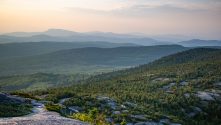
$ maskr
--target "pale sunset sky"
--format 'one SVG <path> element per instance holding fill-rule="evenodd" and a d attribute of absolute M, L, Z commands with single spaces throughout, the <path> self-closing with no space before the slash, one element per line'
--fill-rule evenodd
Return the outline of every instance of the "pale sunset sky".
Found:
<path fill-rule="evenodd" d="M 210 39 L 221 39 L 221 0 L 0 0 L 0 33 L 14 32 L 21 31 L 27 32 L 36 31 L 43 31 L 52 28 L 57 28 L 80 32 L 99 31 L 107 32 L 126 33 L 136 32 L 155 35 L 166 34 L 172 34 L 189 35 L 203 37 Z"/>

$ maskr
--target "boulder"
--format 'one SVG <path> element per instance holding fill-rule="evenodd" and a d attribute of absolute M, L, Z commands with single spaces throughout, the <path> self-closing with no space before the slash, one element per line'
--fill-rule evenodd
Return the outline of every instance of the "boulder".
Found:
<path fill-rule="evenodd" d="M 107 105 L 113 110 L 115 110 L 117 106 L 116 101 L 108 97 L 104 96 L 98 96 L 97 99 L 98 100 L 103 102 L 103 106 Z"/>
<path fill-rule="evenodd" d="M 184 81 L 179 84 L 182 86 L 187 86 L 189 83 L 185 81 Z"/>
<path fill-rule="evenodd" d="M 158 122 L 165 124 L 169 124 L 170 122 L 170 120 L 168 119 L 162 119 Z"/>
<path fill-rule="evenodd" d="M 215 83 L 214 86 L 218 88 L 221 88 L 221 82 L 217 82 L 219 83 Z"/>
<path fill-rule="evenodd" d="M 171 123 L 168 125 L 181 125 L 183 124 L 177 123 Z"/>
<path fill-rule="evenodd" d="M 196 116 L 198 114 L 196 112 L 192 112 L 186 115 L 191 118 Z"/>
<path fill-rule="evenodd" d="M 122 113 L 129 113 L 129 111 L 127 110 L 122 110 Z"/>
<path fill-rule="evenodd" d="M 126 109 L 126 106 L 124 105 L 119 106 L 123 109 Z"/>
<path fill-rule="evenodd" d="M 129 117 L 134 118 L 140 120 L 146 120 L 146 119 L 145 115 L 132 115 Z"/>
<path fill-rule="evenodd" d="M 188 97 L 189 99 L 190 95 L 189 93 L 185 93 L 184 95 L 187 99 Z"/>
<path fill-rule="evenodd" d="M 193 110 L 197 112 L 203 112 L 201 111 L 203 110 L 198 107 L 192 107 Z"/>
<path fill-rule="evenodd" d="M 187 116 L 191 118 L 194 117 L 202 112 L 202 110 L 198 107 L 191 107 L 193 111 L 188 114 Z"/>
<path fill-rule="evenodd" d="M 169 119 L 161 119 L 159 123 L 162 123 L 164 125 L 180 125 L 182 124 L 176 123 L 171 123 Z"/>
<path fill-rule="evenodd" d="M 137 104 L 130 102 L 125 102 L 124 105 L 130 107 L 136 107 L 137 105 Z"/>
<path fill-rule="evenodd" d="M 211 93 L 203 91 L 198 91 L 196 95 L 198 97 L 202 100 L 209 101 L 214 101 L 215 100 L 211 95 Z"/>
<path fill-rule="evenodd" d="M 113 110 L 117 109 L 116 108 L 116 103 L 112 101 L 111 101 L 106 104 Z"/>
<path fill-rule="evenodd" d="M 113 123 L 114 122 L 113 118 L 109 118 L 109 117 L 105 119 L 108 123 Z"/>
<path fill-rule="evenodd" d="M 97 100 L 107 101 L 111 99 L 110 98 L 105 96 L 99 96 L 98 95 Z"/>
<path fill-rule="evenodd" d="M 214 93 L 221 95 L 221 90 L 219 89 L 212 89 L 211 92 Z"/>
<path fill-rule="evenodd" d="M 114 111 L 113 114 L 118 115 L 122 114 L 121 113 L 120 111 Z"/>
<path fill-rule="evenodd" d="M 162 90 L 163 88 L 163 90 L 167 90 L 171 88 L 177 84 L 175 83 L 171 83 L 165 86 L 163 86 Z"/>
<path fill-rule="evenodd" d="M 31 102 L 33 106 L 40 108 L 43 108 L 44 107 L 43 103 L 41 103 L 35 100 L 32 100 Z"/>
<path fill-rule="evenodd" d="M 154 82 L 162 82 L 169 81 L 171 79 L 167 78 L 157 78 L 152 81 Z"/>
<path fill-rule="evenodd" d="M 69 100 L 71 98 L 62 98 L 64 99 L 60 99 L 58 103 L 59 104 L 63 105 L 65 101 Z"/>
<path fill-rule="evenodd" d="M 74 113 L 78 113 L 81 109 L 82 111 L 81 107 L 76 106 L 72 106 L 67 108 L 69 109 L 69 110 Z"/>

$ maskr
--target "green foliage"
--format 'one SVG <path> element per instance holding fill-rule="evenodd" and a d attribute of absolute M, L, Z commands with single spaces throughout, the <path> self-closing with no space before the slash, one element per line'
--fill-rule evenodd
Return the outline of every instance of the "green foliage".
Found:
<path fill-rule="evenodd" d="M 105 116 L 101 113 L 99 113 L 98 109 L 94 108 L 88 111 L 90 112 L 87 113 L 75 113 L 71 116 L 69 117 L 76 119 L 86 122 L 88 122 L 92 124 L 99 125 L 108 125 L 108 124 L 105 119 Z"/>
<path fill-rule="evenodd" d="M 13 117 L 26 115 L 30 113 L 31 113 L 32 106 L 28 104 L 23 104 L 7 103 L 1 103 L 0 101 L 0 117 Z"/>
<path fill-rule="evenodd" d="M 91 110 L 89 110 L 89 115 L 92 119 L 96 119 L 96 118 L 98 114 L 98 109 L 94 108 Z"/>
<path fill-rule="evenodd" d="M 86 122 L 93 122 L 93 120 L 88 114 L 84 113 L 76 113 L 72 115 L 71 118 L 80 120 Z"/>
<path fill-rule="evenodd" d="M 0 77 L 0 81 L 1 91 L 25 90 L 26 91 L 39 90 L 56 87 L 65 86 L 71 85 L 71 84 L 80 82 L 80 80 L 84 80 L 88 78 L 90 76 L 86 74 L 82 74 L 64 75 L 60 74 L 42 73 L 34 73 L 36 74 L 24 75 L 19 75 L 3 77 Z"/>
<path fill-rule="evenodd" d="M 41 42 L 27 42 L 21 41 L 24 43 L 14 43 L 4 44 L 0 44 L 0 60 L 10 59 L 14 58 L 31 56 L 38 55 L 40 55 L 57 51 L 62 50 L 72 49 L 77 48 L 93 47 L 108 48 L 124 46 L 134 46 L 133 44 L 123 43 L 118 43 L 100 42 L 87 41 L 83 42 L 45 42 L 47 41 Z M 16 40 L 18 40 L 17 37 Z"/>
<path fill-rule="evenodd" d="M 123 119 L 123 121 L 119 124 L 122 125 L 126 125 L 127 124 L 125 119 Z"/>
<path fill-rule="evenodd" d="M 54 111 L 60 113 L 62 108 L 60 105 L 55 104 L 51 103 L 47 103 L 45 106 L 46 109 L 50 111 Z"/>

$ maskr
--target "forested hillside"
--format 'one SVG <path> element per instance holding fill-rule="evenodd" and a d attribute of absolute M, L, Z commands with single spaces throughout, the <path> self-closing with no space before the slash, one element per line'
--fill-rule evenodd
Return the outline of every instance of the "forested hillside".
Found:
<path fill-rule="evenodd" d="M 221 53 L 221 49 L 208 49 L 198 48 L 165 57 L 153 62 L 153 63 L 130 69 L 104 74 L 89 78 L 85 83 L 77 84 L 67 88 L 50 89 L 46 91 L 37 91 L 32 93 L 32 95 L 44 95 L 43 100 L 50 100 L 55 103 L 60 99 L 67 97 L 71 97 L 64 102 L 64 105 L 68 108 L 73 107 L 80 112 L 72 115 L 71 117 L 83 120 L 82 117 L 87 117 L 87 113 L 91 114 L 91 110 L 96 110 L 104 115 L 98 117 L 107 117 L 109 123 L 122 123 L 122 121 L 128 123 L 159 123 L 164 124 L 178 123 L 186 125 L 207 125 L 209 124 L 216 125 L 220 123 L 221 115 L 221 92 L 220 88 L 221 76 L 221 62 L 220 57 Z M 61 109 L 56 111 L 63 113 Z M 181 57 L 184 60 L 180 61 Z M 71 114 L 65 114 L 68 116 Z"/>
<path fill-rule="evenodd" d="M 20 75 L 10 76 L 0 77 L 0 91 L 8 91 L 23 90 L 27 91 L 34 90 L 40 90 L 48 88 L 61 87 L 71 85 L 74 83 L 78 83 L 82 80 L 84 80 L 90 76 L 86 74 L 73 74 L 69 75 L 59 74 L 41 73 L 36 73 L 34 74 L 24 75 Z"/>
<path fill-rule="evenodd" d="M 130 66 L 134 66 L 147 63 L 164 56 L 178 52 L 183 51 L 189 49 L 178 45 L 166 45 L 162 46 L 144 46 L 128 47 L 106 48 L 95 48 L 97 47 L 82 48 L 63 50 L 50 53 L 33 56 L 14 58 L 0 61 L 0 76 L 8 75 L 25 74 L 30 74 L 38 72 L 49 73 L 63 73 L 67 74 L 74 73 L 84 73 L 103 72 L 110 71 L 114 69 L 119 69 L 124 68 Z"/>
<path fill-rule="evenodd" d="M 38 55 L 43 54 L 49 53 L 61 50 L 72 49 L 76 48 L 93 47 L 108 48 L 124 46 L 137 46 L 136 44 L 124 43 L 113 43 L 97 41 L 98 42 L 87 41 L 89 42 L 30 42 L 16 43 L 0 44 L 0 60 L 3 60 L 8 59 L 21 57 Z"/>

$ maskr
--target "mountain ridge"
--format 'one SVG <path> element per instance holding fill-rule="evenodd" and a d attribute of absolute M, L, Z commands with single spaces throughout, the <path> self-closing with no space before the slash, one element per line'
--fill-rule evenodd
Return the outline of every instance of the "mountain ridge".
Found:
<path fill-rule="evenodd" d="M 30 42 L 49 41 L 64 42 L 64 41 L 68 42 L 72 42 L 93 41 L 103 41 L 117 43 L 133 43 L 143 45 L 156 45 L 169 44 L 173 44 L 169 42 L 160 41 L 150 38 L 146 36 L 142 36 L 126 34 L 120 34 L 109 32 L 89 32 L 83 33 L 71 31 L 60 29 L 48 29 L 47 31 L 41 32 L 20 32 L 8 33 L 0 35 L 0 43 L 15 42 Z"/>
<path fill-rule="evenodd" d="M 191 39 L 193 40 L 179 42 L 179 43 L 177 44 L 182 45 L 186 47 L 195 47 L 210 46 L 221 46 L 221 40 L 207 40 L 195 39 Z"/>
<path fill-rule="evenodd" d="M 95 42 L 34 42 L 18 43 L 14 43 L 0 44 L 0 54 L 1 58 L 0 60 L 8 59 L 17 57 L 30 56 L 42 54 L 44 54 L 60 50 L 76 48 L 93 47 L 108 48 L 112 48 L 122 46 L 139 46 L 135 44 L 125 43 L 117 43 L 101 42 L 97 41 Z"/>
<path fill-rule="evenodd" d="M 49 72 L 53 71 L 60 71 L 62 68 L 62 71 L 69 71 L 73 70 L 79 71 L 79 70 L 83 71 L 85 70 L 87 71 L 92 69 L 85 67 L 90 66 L 95 67 L 125 67 L 138 65 L 150 62 L 163 56 L 182 51 L 188 49 L 179 45 L 162 45 L 160 46 L 142 46 L 128 47 L 106 48 L 95 48 L 97 47 L 82 48 L 63 50 L 45 54 L 33 56 L 21 58 L 12 59 L 8 60 L 4 60 L 0 62 L 0 70 L 1 68 L 0 74 L 4 74 L 8 72 L 21 73 L 32 71 L 37 72 L 45 71 Z"/>

